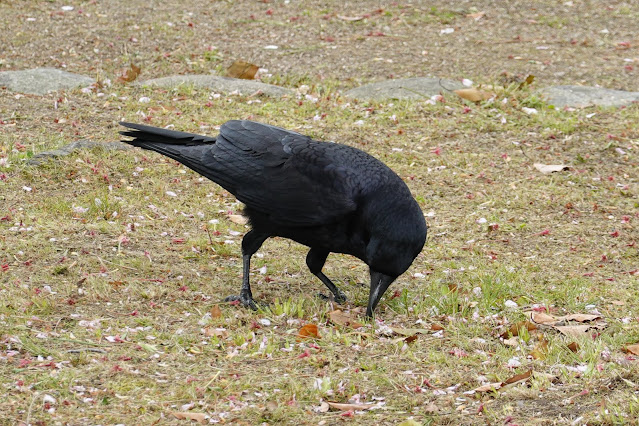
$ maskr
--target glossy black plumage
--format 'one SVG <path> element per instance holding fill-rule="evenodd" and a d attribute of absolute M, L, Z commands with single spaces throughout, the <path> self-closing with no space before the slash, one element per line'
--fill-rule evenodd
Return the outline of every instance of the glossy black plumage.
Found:
<path fill-rule="evenodd" d="M 311 247 L 306 260 L 309 268 L 331 291 L 337 301 L 344 301 L 344 295 L 321 271 L 329 252 L 345 253 L 358 257 L 370 266 L 371 286 L 367 315 L 371 316 L 380 298 L 390 284 L 409 267 L 422 248 L 426 237 L 426 226 L 422 212 L 404 182 L 390 169 L 380 161 L 360 150 L 341 144 L 315 141 L 301 134 L 261 123 L 233 120 L 222 125 L 219 135 L 215 138 L 130 123 L 120 123 L 129 129 L 121 134 L 134 138 L 123 142 L 165 155 L 176 160 L 222 186 L 243 203 L 252 228 L 245 236 L 242 243 L 244 270 L 242 290 L 238 299 L 248 306 L 255 307 L 248 280 L 251 257 L 269 236 L 282 236 Z"/>

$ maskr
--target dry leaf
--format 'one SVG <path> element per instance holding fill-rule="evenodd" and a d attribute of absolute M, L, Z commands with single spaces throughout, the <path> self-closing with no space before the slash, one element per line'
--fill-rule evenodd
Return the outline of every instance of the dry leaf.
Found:
<path fill-rule="evenodd" d="M 269 411 L 273 412 L 274 411 L 279 407 L 277 402 L 272 400 L 267 402 L 265 408 Z"/>
<path fill-rule="evenodd" d="M 416 421 L 412 419 L 407 419 L 397 424 L 396 426 L 422 426 L 422 423 Z M 433 413 L 436 411 L 427 411 L 428 409 L 432 407 L 437 408 L 432 403 L 425 407 L 424 411 L 427 413 Z M 21 426 L 27 426 L 25 425 L 27 424 L 23 425 Z"/>
<path fill-rule="evenodd" d="M 513 338 L 503 340 L 503 343 L 508 346 L 514 346 L 512 347 L 519 346 L 519 338 L 517 337 L 511 337 Z"/>
<path fill-rule="evenodd" d="M 610 303 L 617 306 L 624 306 L 626 302 L 620 301 L 614 300 L 616 301 L 611 301 Z"/>
<path fill-rule="evenodd" d="M 438 324 L 434 323 L 431 326 L 431 330 L 433 331 L 437 331 L 444 330 L 444 327 Z"/>
<path fill-rule="evenodd" d="M 590 330 L 590 325 L 577 325 L 573 326 L 555 326 L 553 327 L 563 334 L 567 336 L 574 337 L 581 337 L 585 336 L 589 328 Z"/>
<path fill-rule="evenodd" d="M 481 11 L 481 12 L 466 14 L 466 17 L 474 19 L 476 21 L 480 19 L 485 16 L 486 12 L 485 11 Z"/>
<path fill-rule="evenodd" d="M 597 319 L 601 318 L 601 316 L 600 315 L 592 314 L 571 314 L 569 315 L 563 316 L 558 318 L 558 320 L 569 321 L 588 322 Z"/>
<path fill-rule="evenodd" d="M 496 95 L 494 93 L 474 88 L 469 88 L 463 89 L 454 90 L 454 92 L 463 99 L 473 102 L 478 103 L 478 102 L 490 99 Z"/>
<path fill-rule="evenodd" d="M 342 411 L 360 411 L 369 409 L 373 407 L 373 404 L 361 404 L 343 403 L 339 403 L 327 401 L 328 404 L 331 408 Z"/>
<path fill-rule="evenodd" d="M 141 67 L 136 66 L 135 64 L 131 63 L 129 68 L 124 71 L 117 79 L 118 82 L 123 83 L 131 82 L 135 81 L 140 74 L 141 72 Z"/>
<path fill-rule="evenodd" d="M 241 60 L 237 60 L 226 70 L 226 74 L 228 77 L 251 80 L 254 79 L 259 67 L 255 65 L 245 61 Z"/>
<path fill-rule="evenodd" d="M 353 316 L 340 310 L 335 310 L 330 312 L 329 313 L 329 319 L 335 324 L 350 327 L 354 329 L 360 328 L 364 325 L 358 322 L 357 322 Z"/>
<path fill-rule="evenodd" d="M 222 312 L 219 306 L 220 305 L 213 305 L 210 311 L 211 318 L 218 318 L 222 317 Z"/>
<path fill-rule="evenodd" d="M 239 215 L 232 214 L 228 215 L 228 218 L 231 222 L 242 225 L 246 225 L 248 222 L 248 218 L 242 215 Z"/>
<path fill-rule="evenodd" d="M 550 381 L 550 382 L 554 382 L 557 381 L 558 377 L 552 374 L 548 373 L 540 372 L 535 372 L 537 371 L 533 372 L 533 377 L 537 379 L 546 379 Z"/>
<path fill-rule="evenodd" d="M 175 417 L 180 420 L 190 420 L 195 421 L 201 424 L 203 424 L 207 423 L 207 415 L 203 413 L 178 412 L 173 412 L 169 414 Z"/>
<path fill-rule="evenodd" d="M 206 328 L 204 331 L 205 336 L 208 337 L 213 337 L 224 338 L 228 337 L 228 332 L 226 329 L 220 328 Z"/>
<path fill-rule="evenodd" d="M 537 329 L 536 325 L 528 321 L 521 321 L 515 324 L 514 324 L 505 332 L 500 335 L 501 338 L 506 338 L 518 336 L 521 329 L 526 328 L 529 332 Z"/>
<path fill-rule="evenodd" d="M 531 352 L 531 356 L 535 359 L 537 359 L 541 360 L 545 359 L 548 351 L 548 342 L 547 340 L 542 338 L 535 346 Z"/>
<path fill-rule="evenodd" d="M 403 339 L 405 343 L 409 344 L 415 342 L 413 341 L 417 340 L 418 336 L 416 333 L 415 335 L 409 336 Z"/>
<path fill-rule="evenodd" d="M 328 412 L 330 408 L 328 404 L 324 401 L 322 401 L 320 405 L 316 407 L 313 407 L 314 411 L 318 412 L 319 413 L 324 413 Z"/>
<path fill-rule="evenodd" d="M 579 346 L 576 342 L 571 342 L 571 343 L 567 345 L 569 349 L 573 352 L 577 352 L 578 351 L 580 347 Z"/>
<path fill-rule="evenodd" d="M 302 327 L 298 333 L 298 338 L 302 339 L 309 338 L 317 338 L 317 339 L 321 338 L 318 332 L 318 329 L 317 325 L 313 324 L 307 324 Z"/>
<path fill-rule="evenodd" d="M 531 321 L 537 324 L 548 325 L 553 325 L 557 323 L 558 319 L 552 316 L 542 312 L 530 312 L 530 315 Z"/>
<path fill-rule="evenodd" d="M 430 330 L 419 328 L 404 328 L 390 327 L 392 331 L 396 334 L 404 336 L 410 336 L 418 334 L 430 334 Z"/>
<path fill-rule="evenodd" d="M 362 16 L 357 16 L 351 17 L 349 16 L 337 15 L 337 18 L 346 21 L 351 22 L 363 20 L 365 18 Z"/>
<path fill-rule="evenodd" d="M 479 387 L 474 389 L 475 392 L 488 392 L 495 391 L 502 387 L 503 383 L 501 382 L 494 382 L 496 383 L 491 383 L 485 384 Z"/>
<path fill-rule="evenodd" d="M 432 402 L 430 402 L 427 406 L 423 408 L 423 411 L 428 414 L 431 414 L 439 412 L 439 408 Z"/>
<path fill-rule="evenodd" d="M 527 77 L 518 87 L 519 90 L 526 86 L 527 85 L 531 85 L 535 78 L 535 76 L 531 74 L 527 76 Z"/>
<path fill-rule="evenodd" d="M 569 166 L 565 165 L 547 165 L 539 163 L 533 163 L 534 167 L 542 173 L 545 174 L 549 174 L 555 172 L 557 172 L 569 169 Z"/>
<path fill-rule="evenodd" d="M 639 343 L 635 343 L 635 344 L 625 346 L 623 349 L 625 352 L 633 354 L 639 356 Z"/>
<path fill-rule="evenodd" d="M 513 376 L 508 379 L 504 382 L 503 381 L 503 385 L 507 385 L 522 381 L 522 380 L 526 380 L 530 378 L 533 372 L 533 370 L 528 370 L 527 372 Z"/>

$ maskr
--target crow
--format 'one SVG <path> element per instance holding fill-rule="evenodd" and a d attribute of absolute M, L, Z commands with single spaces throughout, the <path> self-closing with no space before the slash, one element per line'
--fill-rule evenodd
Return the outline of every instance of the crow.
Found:
<path fill-rule="evenodd" d="M 244 204 L 251 228 L 242 239 L 243 277 L 240 296 L 229 296 L 225 301 L 240 301 L 244 306 L 257 309 L 249 283 L 250 259 L 267 238 L 274 236 L 290 239 L 309 247 L 306 262 L 309 270 L 325 284 L 338 303 L 343 303 L 347 296 L 321 271 L 330 252 L 349 254 L 362 260 L 369 266 L 371 283 L 366 315 L 371 318 L 380 299 L 392 282 L 407 270 L 425 245 L 427 228 L 423 213 L 404 181 L 381 161 L 358 149 L 338 143 L 317 141 L 307 136 L 278 127 L 246 120 L 232 120 L 222 124 L 218 137 L 211 137 L 126 122 L 119 123 L 128 129 L 120 134 L 133 138 L 122 142 L 162 154 L 179 162 L 223 187 Z"/>

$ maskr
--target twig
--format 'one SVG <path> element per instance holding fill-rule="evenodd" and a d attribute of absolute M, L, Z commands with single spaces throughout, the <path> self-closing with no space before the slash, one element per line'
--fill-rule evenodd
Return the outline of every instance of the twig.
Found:
<path fill-rule="evenodd" d="M 73 349 L 67 350 L 67 353 L 75 353 L 90 352 L 103 353 L 107 353 L 107 351 L 101 349 L 93 348 L 82 348 L 80 349 Z"/>

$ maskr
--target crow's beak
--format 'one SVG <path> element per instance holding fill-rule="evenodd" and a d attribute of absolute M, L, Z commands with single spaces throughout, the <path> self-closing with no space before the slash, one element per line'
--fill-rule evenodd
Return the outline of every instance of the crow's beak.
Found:
<path fill-rule="evenodd" d="M 369 302 L 367 307 L 366 316 L 372 319 L 373 312 L 378 304 L 382 296 L 390 285 L 396 278 L 382 273 L 371 270 L 370 272 L 371 278 L 371 284 L 369 298 Z"/>

